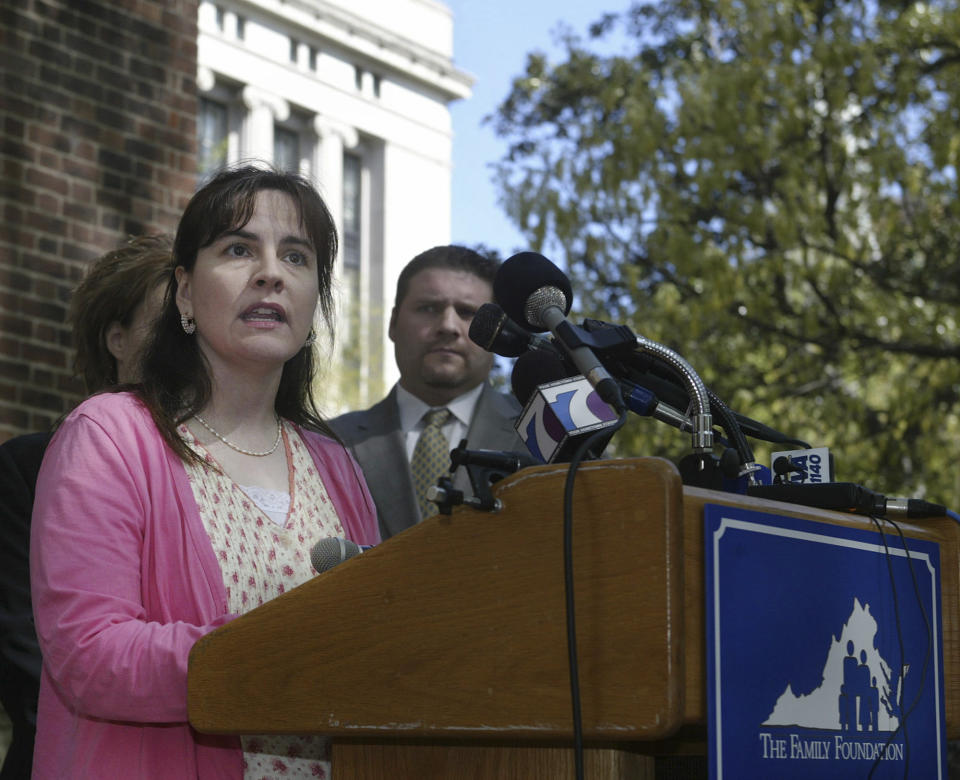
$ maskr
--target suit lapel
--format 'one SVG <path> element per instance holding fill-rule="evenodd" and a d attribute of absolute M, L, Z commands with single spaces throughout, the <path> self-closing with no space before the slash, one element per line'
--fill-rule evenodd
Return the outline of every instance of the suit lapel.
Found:
<path fill-rule="evenodd" d="M 498 393 L 485 382 L 468 433 L 468 448 L 473 449 L 491 449 L 509 451 L 523 451 L 523 444 L 513 427 L 520 410 L 510 403 L 510 399 Z"/>
<path fill-rule="evenodd" d="M 401 532 L 419 522 L 419 513 L 400 426 L 395 387 L 383 400 L 369 409 L 356 424 L 356 430 L 343 433 L 353 443 L 351 449 L 361 466 L 378 511 L 381 534 L 384 539 Z M 511 398 L 501 395 L 485 382 L 468 433 L 468 448 L 525 452 L 525 448 L 512 425 L 521 410 Z M 455 486 L 469 495 L 473 493 L 466 470 L 460 468 L 455 476 Z M 460 443 L 451 442 L 451 449 Z"/>
<path fill-rule="evenodd" d="M 519 405 L 510 398 L 502 395 L 485 382 L 467 435 L 467 447 L 472 450 L 479 449 L 526 452 L 526 448 L 513 427 L 520 410 Z M 460 468 L 454 476 L 454 486 L 468 495 L 474 494 L 466 468 Z M 455 447 L 460 443 L 455 441 L 451 446 Z"/>
<path fill-rule="evenodd" d="M 407 461 L 406 451 L 400 427 L 399 415 L 394 389 L 385 399 L 371 408 L 365 424 L 368 434 L 354 445 L 353 450 L 364 472 L 368 486 L 376 504 L 383 538 L 394 535 L 417 523 L 420 518 Z"/>

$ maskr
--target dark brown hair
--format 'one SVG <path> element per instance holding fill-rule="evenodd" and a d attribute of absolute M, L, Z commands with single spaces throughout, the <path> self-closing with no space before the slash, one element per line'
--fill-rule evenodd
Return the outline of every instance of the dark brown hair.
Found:
<path fill-rule="evenodd" d="M 289 196 L 296 206 L 301 227 L 305 230 L 316 252 L 320 309 L 329 337 L 333 336 L 333 310 L 332 277 L 337 248 L 337 232 L 330 213 L 317 191 L 306 178 L 298 174 L 249 165 L 222 170 L 195 193 L 182 215 L 174 243 L 174 263 L 188 271 L 193 269 L 199 252 L 226 232 L 243 227 L 254 213 L 258 192 L 272 189 Z M 209 400 L 212 390 L 209 368 L 194 337 L 183 332 L 176 302 L 177 280 L 171 275 L 166 300 L 153 340 L 145 354 L 142 374 L 143 382 L 137 390 L 167 443 L 183 460 L 197 460 L 196 455 L 185 444 L 176 431 L 177 426 L 201 409 Z M 316 356 L 313 347 L 306 346 L 284 364 L 274 410 L 281 416 L 304 427 L 335 437 L 320 415 L 312 391 L 312 381 L 316 368 Z"/>
<path fill-rule="evenodd" d="M 492 285 L 499 265 L 497 261 L 488 258 L 469 248 L 458 245 L 440 245 L 424 251 L 412 259 L 402 270 L 398 278 L 394 305 L 398 307 L 408 292 L 410 281 L 417 273 L 429 268 L 439 268 L 470 273 Z"/>
<path fill-rule="evenodd" d="M 71 297 L 67 321 L 72 325 L 75 351 L 74 370 L 82 378 L 87 393 L 92 394 L 118 383 L 117 364 L 106 343 L 106 331 L 114 321 L 129 329 L 137 309 L 156 286 L 167 281 L 173 269 L 172 238 L 165 235 L 145 235 L 132 238 L 124 245 L 101 256 L 89 267 L 84 278 Z"/>

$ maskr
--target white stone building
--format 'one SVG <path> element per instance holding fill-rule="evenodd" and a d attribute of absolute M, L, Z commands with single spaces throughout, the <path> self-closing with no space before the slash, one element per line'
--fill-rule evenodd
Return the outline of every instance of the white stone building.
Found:
<path fill-rule="evenodd" d="M 199 7 L 198 67 L 200 160 L 202 170 L 245 159 L 262 159 L 310 175 L 318 185 L 341 231 L 341 256 L 338 264 L 341 305 L 336 352 L 331 362 L 340 378 L 336 392 L 328 385 L 322 395 L 327 414 L 344 407 L 359 408 L 377 400 L 398 377 L 386 331 L 398 273 L 405 263 L 420 251 L 450 241 L 452 132 L 449 103 L 469 97 L 473 78 L 453 66 L 453 20 L 449 7 L 435 0 L 202 0 Z"/>

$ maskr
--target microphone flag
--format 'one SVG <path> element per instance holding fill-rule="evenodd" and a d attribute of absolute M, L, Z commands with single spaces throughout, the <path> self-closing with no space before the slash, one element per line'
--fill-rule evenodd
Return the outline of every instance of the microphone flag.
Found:
<path fill-rule="evenodd" d="M 774 473 L 783 473 L 784 481 L 793 484 L 813 484 L 834 482 L 834 468 L 832 456 L 828 447 L 816 447 L 804 449 L 773 452 L 771 456 L 771 468 Z M 786 459 L 793 468 L 783 472 L 784 466 L 780 459 Z"/>
<path fill-rule="evenodd" d="M 585 377 L 579 375 L 539 385 L 524 408 L 515 426 L 517 432 L 533 457 L 542 462 L 547 463 L 568 458 L 582 437 L 602 428 L 612 427 L 618 421 L 618 415 L 601 397 Z"/>

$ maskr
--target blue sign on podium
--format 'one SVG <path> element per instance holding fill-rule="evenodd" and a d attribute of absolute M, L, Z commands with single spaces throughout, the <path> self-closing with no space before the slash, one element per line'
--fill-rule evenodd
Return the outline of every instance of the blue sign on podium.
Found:
<path fill-rule="evenodd" d="M 884 533 L 717 505 L 704 506 L 710 777 L 719 780 L 744 780 L 752 778 L 946 778 L 939 546 L 935 543 L 910 538 L 905 545 L 891 524 L 882 521 Z"/>

